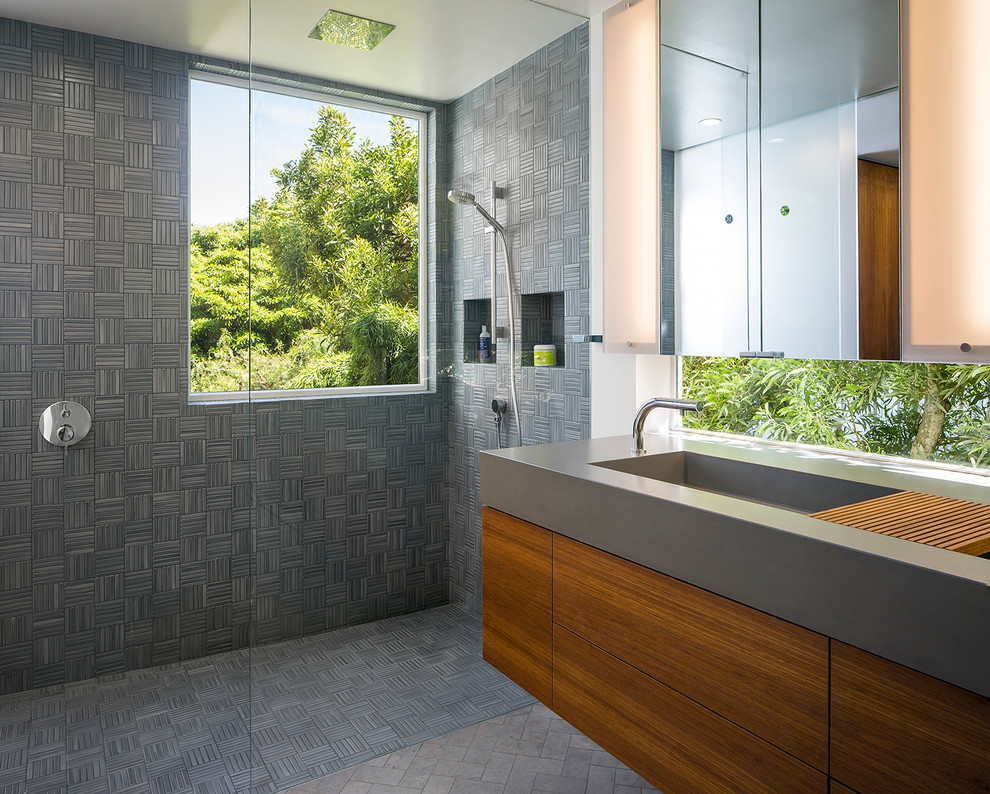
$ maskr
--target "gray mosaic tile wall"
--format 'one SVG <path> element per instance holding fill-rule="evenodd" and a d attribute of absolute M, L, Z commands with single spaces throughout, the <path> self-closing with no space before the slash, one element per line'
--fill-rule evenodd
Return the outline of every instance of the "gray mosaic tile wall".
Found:
<path fill-rule="evenodd" d="M 187 401 L 188 115 L 186 61 L 179 53 L 0 18 L 0 694 L 230 650 L 250 643 L 252 617 L 258 641 L 274 640 L 442 603 L 448 596 L 443 482 L 447 427 L 444 394 L 193 406 Z M 64 452 L 39 439 L 36 420 L 46 405 L 65 398 L 85 404 L 95 416 L 92 435 Z M 257 519 L 252 511 L 252 475 L 257 489 Z M 430 253 L 431 282 L 437 278 L 436 254 Z"/>
<path fill-rule="evenodd" d="M 671 150 L 661 150 L 661 263 L 660 267 L 661 313 L 661 355 L 674 355 L 676 347 L 675 338 L 675 266 L 674 251 L 675 241 L 674 208 L 675 176 L 675 153 Z"/>
<path fill-rule="evenodd" d="M 473 192 L 485 208 L 492 209 L 490 182 L 506 187 L 506 201 L 496 203 L 497 216 L 506 227 L 520 294 L 562 292 L 564 338 L 589 333 L 589 178 L 588 27 L 586 23 L 451 104 L 449 186 Z M 489 297 L 489 247 L 493 241 L 479 215 L 469 207 L 450 205 L 450 291 L 443 308 L 447 323 L 446 366 L 449 406 L 448 516 L 452 598 L 480 607 L 481 505 L 479 491 L 479 451 L 497 446 L 490 404 L 494 396 L 508 397 L 508 365 L 505 353 L 498 364 L 463 363 L 464 301 Z M 569 342 L 564 345 L 564 366 L 552 368 L 523 367 L 517 370 L 522 444 L 584 439 L 590 435 L 589 349 Z M 503 444 L 519 443 L 511 415 L 503 426 Z M 500 324 L 508 324 L 504 280 L 497 300 Z M 523 328 L 517 304 L 517 339 Z M 500 281 L 504 259 L 499 251 Z M 514 352 L 520 357 L 521 339 Z"/>
<path fill-rule="evenodd" d="M 588 333 L 588 181 L 587 26 L 575 30 L 431 117 L 431 134 L 440 144 L 430 162 L 431 297 L 430 334 L 441 343 L 438 393 L 408 396 L 202 405 L 188 404 L 186 371 L 188 175 L 186 63 L 182 55 L 140 45 L 0 19 L 0 645 L 0 692 L 10 692 L 210 654 L 444 603 L 446 599 L 480 604 L 480 521 L 478 451 L 496 446 L 489 400 L 507 394 L 508 365 L 463 364 L 463 301 L 487 295 L 487 237 L 478 216 L 444 201 L 447 186 L 470 188 L 490 207 L 489 181 L 507 186 L 507 201 L 497 209 L 506 224 L 522 293 L 564 293 L 564 334 Z M 567 343 L 564 368 L 520 370 L 520 412 L 524 444 L 587 437 L 590 428 L 587 348 Z M 59 398 L 79 401 L 94 412 L 92 436 L 68 450 L 55 450 L 37 437 L 37 416 Z M 510 417 L 503 440 L 518 444 Z"/>

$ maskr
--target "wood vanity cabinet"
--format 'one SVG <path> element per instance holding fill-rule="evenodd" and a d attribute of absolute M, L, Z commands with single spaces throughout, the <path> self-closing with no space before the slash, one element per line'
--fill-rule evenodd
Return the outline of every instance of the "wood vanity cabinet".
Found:
<path fill-rule="evenodd" d="M 553 538 L 553 620 L 647 674 L 825 773 L 828 768 L 828 638 L 644 567 L 558 535 Z"/>
<path fill-rule="evenodd" d="M 664 792 L 827 791 L 828 639 L 486 507 L 483 534 L 484 658 Z"/>
<path fill-rule="evenodd" d="M 561 626 L 554 624 L 553 711 L 666 793 L 691 792 L 736 794 L 740 792 L 826 792 L 826 776 L 730 721 Z"/>
<path fill-rule="evenodd" d="M 547 706 L 552 708 L 552 628 L 551 617 L 552 557 L 552 532 L 486 507 L 483 511 L 482 589 L 483 605 L 483 658 Z"/>
<path fill-rule="evenodd" d="M 832 644 L 831 713 L 831 774 L 835 779 L 859 792 L 990 792 L 990 699 L 989 699 L 834 640 Z"/>
<path fill-rule="evenodd" d="M 664 792 L 829 791 L 835 794 L 886 792 L 990 792 L 990 703 L 989 699 L 486 507 L 484 511 L 484 658 Z"/>

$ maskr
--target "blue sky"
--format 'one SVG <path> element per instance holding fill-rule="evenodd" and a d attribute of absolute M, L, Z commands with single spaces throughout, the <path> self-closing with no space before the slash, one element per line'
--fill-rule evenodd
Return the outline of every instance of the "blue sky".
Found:
<path fill-rule="evenodd" d="M 198 225 L 209 225 L 245 217 L 250 201 L 262 196 L 272 196 L 276 189 L 270 170 L 298 157 L 316 121 L 320 102 L 266 91 L 254 91 L 251 186 L 248 182 L 248 93 L 246 89 L 192 79 L 190 124 L 191 154 L 191 223 Z M 388 143 L 390 114 L 341 107 L 349 117 L 359 140 L 366 137 L 376 144 Z"/>

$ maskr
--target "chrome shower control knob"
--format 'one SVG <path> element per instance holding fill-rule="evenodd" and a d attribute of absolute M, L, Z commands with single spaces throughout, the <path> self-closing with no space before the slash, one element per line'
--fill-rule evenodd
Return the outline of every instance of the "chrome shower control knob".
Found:
<path fill-rule="evenodd" d="M 92 426 L 92 417 L 87 408 L 79 403 L 67 401 L 61 401 L 51 405 L 42 412 L 39 418 L 39 429 L 45 441 L 58 447 L 67 447 L 82 441 L 88 434 Z M 67 421 L 71 416 L 71 424 Z"/>

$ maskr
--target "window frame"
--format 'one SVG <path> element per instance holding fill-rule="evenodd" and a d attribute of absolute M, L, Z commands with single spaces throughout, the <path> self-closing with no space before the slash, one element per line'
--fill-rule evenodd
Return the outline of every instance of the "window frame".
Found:
<path fill-rule="evenodd" d="M 192 302 L 191 279 L 191 255 L 187 266 L 187 314 L 186 318 L 187 398 L 189 403 L 255 402 L 262 400 L 322 399 L 343 397 L 422 393 L 430 391 L 428 299 L 429 231 L 428 178 L 429 112 L 404 108 L 370 95 L 364 99 L 338 95 L 329 90 L 286 85 L 270 80 L 216 73 L 190 67 L 188 79 L 240 88 L 248 91 L 250 115 L 254 90 L 315 101 L 324 104 L 370 111 L 415 120 L 418 124 L 418 280 L 418 381 L 414 383 L 289 389 L 254 389 L 219 392 L 194 392 L 191 387 L 191 313 Z M 251 191 L 251 157 L 253 153 L 250 131 L 251 120 L 249 116 L 248 161 L 248 209 L 255 199 Z M 186 240 L 187 250 L 191 247 L 192 222 L 190 218 Z M 189 150 L 192 145 L 190 124 Z M 189 116 L 193 112 L 190 99 Z M 190 156 L 190 185 L 192 164 Z"/>

